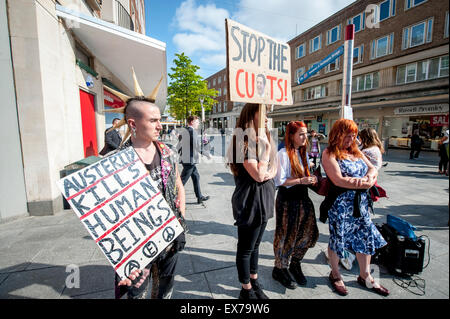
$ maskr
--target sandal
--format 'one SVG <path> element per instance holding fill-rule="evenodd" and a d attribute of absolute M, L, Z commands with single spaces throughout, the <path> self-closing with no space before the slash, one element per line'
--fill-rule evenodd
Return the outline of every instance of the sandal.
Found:
<path fill-rule="evenodd" d="M 384 296 L 388 296 L 390 292 L 388 292 L 390 291 L 381 285 L 379 284 L 378 283 L 379 287 L 374 287 L 375 280 L 373 278 L 372 282 L 369 278 L 369 275 L 365 280 L 360 276 L 358 276 L 357 281 L 360 285 L 369 289 L 380 295 Z"/>
<path fill-rule="evenodd" d="M 342 296 L 346 296 L 348 293 L 348 291 L 346 287 L 344 286 L 340 286 L 336 285 L 336 282 L 341 281 L 342 279 L 341 277 L 337 278 L 333 278 L 332 276 L 332 272 L 330 272 L 329 279 L 333 288 L 338 294 Z"/>

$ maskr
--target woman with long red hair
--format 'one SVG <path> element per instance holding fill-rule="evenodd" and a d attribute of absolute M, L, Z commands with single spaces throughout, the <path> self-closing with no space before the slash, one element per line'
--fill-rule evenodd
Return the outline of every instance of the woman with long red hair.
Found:
<path fill-rule="evenodd" d="M 328 255 L 332 270 L 329 276 L 332 286 L 339 295 L 347 295 L 348 293 L 340 274 L 338 265 L 339 259 L 344 257 L 344 250 L 353 251 L 356 255 L 360 271 L 357 281 L 360 285 L 364 286 L 381 295 L 387 296 L 390 292 L 373 279 L 370 273 L 370 260 L 376 249 L 383 247 L 387 244 L 371 220 L 369 207 L 371 203 L 368 191 L 375 183 L 378 172 L 375 168 L 359 149 L 356 140 L 358 133 L 358 127 L 354 121 L 346 119 L 340 119 L 333 126 L 329 135 L 329 144 L 322 156 L 322 164 L 327 176 L 331 180 L 332 185 L 327 196 L 321 206 L 321 212 L 325 205 L 328 213 L 330 235 L 328 249 Z"/>
<path fill-rule="evenodd" d="M 285 147 L 278 151 L 278 167 L 275 179 L 275 185 L 279 187 L 275 205 L 276 209 L 276 226 L 274 240 L 275 267 L 272 274 L 273 278 L 289 289 L 294 289 L 296 286 L 295 282 L 300 285 L 305 285 L 307 281 L 302 271 L 301 262 L 308 249 L 314 246 L 318 239 L 319 233 L 316 221 L 314 206 L 308 195 L 308 186 L 317 184 L 317 178 L 311 175 L 308 163 L 307 148 L 308 141 L 307 132 L 307 126 L 302 121 L 293 121 L 287 125 L 285 137 Z"/>

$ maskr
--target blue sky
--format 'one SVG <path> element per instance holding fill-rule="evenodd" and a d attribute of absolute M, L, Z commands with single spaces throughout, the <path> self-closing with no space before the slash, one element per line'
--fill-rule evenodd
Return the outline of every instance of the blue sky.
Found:
<path fill-rule="evenodd" d="M 168 74 L 173 64 L 174 54 L 183 52 L 192 59 L 193 63 L 200 67 L 199 73 L 204 79 L 224 68 L 226 64 L 225 37 L 225 18 L 229 18 L 282 41 L 288 41 L 356 0 L 231 0 L 145 0 L 146 14 L 146 32 L 148 36 L 166 43 Z"/>

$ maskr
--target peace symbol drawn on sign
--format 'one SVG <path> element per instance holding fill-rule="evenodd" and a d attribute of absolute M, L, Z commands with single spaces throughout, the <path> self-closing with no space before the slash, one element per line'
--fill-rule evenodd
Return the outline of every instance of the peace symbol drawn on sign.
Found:
<path fill-rule="evenodd" d="M 175 234 L 175 230 L 171 227 L 170 226 L 165 229 L 164 229 L 163 233 L 163 237 L 166 242 L 169 242 L 174 238 Z"/>

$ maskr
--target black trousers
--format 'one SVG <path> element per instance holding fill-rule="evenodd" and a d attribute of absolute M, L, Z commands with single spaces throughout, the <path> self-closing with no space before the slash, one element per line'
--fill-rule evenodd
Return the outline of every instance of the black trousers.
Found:
<path fill-rule="evenodd" d="M 183 169 L 180 177 L 181 177 L 182 182 L 184 186 L 185 185 L 189 178 L 192 177 L 195 195 L 196 195 L 197 199 L 201 198 L 202 196 L 200 188 L 200 184 L 199 179 L 200 181 L 200 176 L 196 167 L 196 164 L 184 164 L 183 162 Z"/>
<path fill-rule="evenodd" d="M 160 258 L 152 264 L 150 269 L 146 269 L 142 272 L 146 276 L 145 280 L 138 288 L 134 286 L 126 287 L 124 285 L 124 292 L 127 292 L 128 299 L 147 299 L 148 294 L 150 294 L 152 299 L 170 299 L 172 295 L 175 276 L 175 270 L 178 259 L 178 252 L 167 252 L 164 257 Z M 116 283 L 118 280 L 116 277 Z"/>
<path fill-rule="evenodd" d="M 446 146 L 448 144 L 443 144 L 439 146 L 439 152 L 440 160 L 439 165 L 439 169 L 441 172 L 443 167 L 443 171 L 446 171 L 447 169 L 449 159 L 447 155 Z"/>
<path fill-rule="evenodd" d="M 412 147 L 411 145 L 410 159 L 413 159 L 413 154 L 414 154 L 414 158 L 418 158 L 419 154 L 421 150 L 421 146 L 419 145 L 413 145 Z M 415 152 L 415 154 L 413 153 Z"/>
<path fill-rule="evenodd" d="M 267 224 L 265 221 L 263 224 L 255 226 L 238 226 L 238 238 L 236 258 L 236 264 L 238 273 L 239 281 L 244 284 L 248 284 L 250 281 L 250 274 L 257 274 L 258 267 L 259 251 L 259 246 Z"/>

